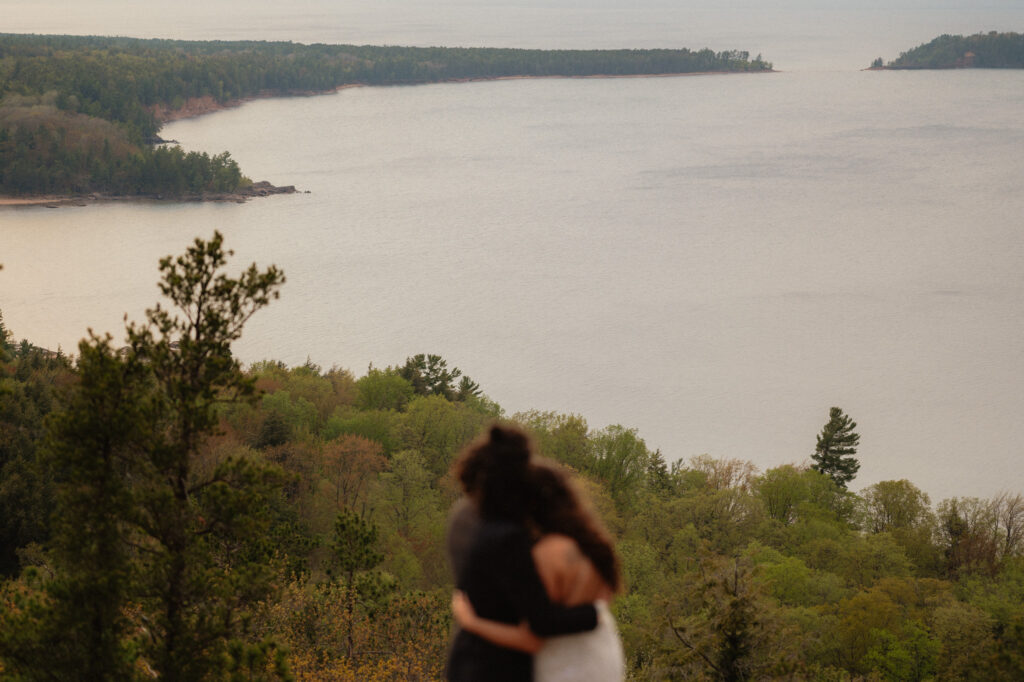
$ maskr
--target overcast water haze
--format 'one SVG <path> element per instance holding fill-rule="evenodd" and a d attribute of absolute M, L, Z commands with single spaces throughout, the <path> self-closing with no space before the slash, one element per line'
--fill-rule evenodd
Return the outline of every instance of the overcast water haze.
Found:
<path fill-rule="evenodd" d="M 703 454 L 751 460 L 762 469 L 808 459 L 830 406 L 839 405 L 859 423 L 861 473 L 851 487 L 907 477 L 934 498 L 1024 491 L 1018 428 L 1024 400 L 1024 195 L 1024 71 L 861 72 L 878 55 L 886 59 L 942 33 L 1024 30 L 1020 3 L 899 3 L 886 8 L 835 2 L 750 3 L 490 2 L 269 3 L 189 2 L 143 11 L 125 0 L 73 3 L 0 1 L 2 32 L 115 34 L 190 39 L 255 39 L 384 44 L 555 47 L 705 47 L 761 52 L 781 73 L 657 78 L 528 80 L 353 89 L 317 97 L 266 100 L 166 126 L 162 134 L 189 149 L 231 152 L 247 175 L 311 192 L 232 204 L 110 204 L 81 208 L 0 210 L 0 310 L 14 335 L 44 346 L 72 349 L 88 327 L 122 336 L 124 313 L 137 320 L 158 299 L 156 260 L 219 228 L 237 254 L 236 265 L 277 263 L 289 277 L 280 300 L 254 318 L 236 349 L 245 362 L 268 358 L 346 367 L 358 374 L 420 352 L 439 353 L 470 375 L 509 412 L 531 408 L 581 413 L 595 429 L 621 422 L 672 460 Z"/>

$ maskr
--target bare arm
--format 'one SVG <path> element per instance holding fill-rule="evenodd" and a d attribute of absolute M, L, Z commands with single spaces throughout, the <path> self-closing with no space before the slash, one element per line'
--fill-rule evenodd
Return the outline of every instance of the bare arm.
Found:
<path fill-rule="evenodd" d="M 543 644 L 543 640 L 539 638 L 530 631 L 528 625 L 524 622 L 517 625 L 513 625 L 478 617 L 469 600 L 462 591 L 454 591 L 452 601 L 452 609 L 455 619 L 463 629 L 474 634 L 499 646 L 524 652 L 530 654 L 536 653 Z"/>
<path fill-rule="evenodd" d="M 591 603 L 597 600 L 611 601 L 613 594 L 590 560 L 583 554 L 576 541 L 567 536 L 559 534 L 550 534 L 545 536 L 532 547 L 532 555 L 539 575 L 548 595 L 553 602 L 569 606 Z"/>

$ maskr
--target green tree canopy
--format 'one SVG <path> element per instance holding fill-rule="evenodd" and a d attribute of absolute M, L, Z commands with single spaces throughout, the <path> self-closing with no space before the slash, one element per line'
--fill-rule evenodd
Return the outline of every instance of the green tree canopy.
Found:
<path fill-rule="evenodd" d="M 847 484 L 854 479 L 860 467 L 859 461 L 852 456 L 856 454 L 860 436 L 855 431 L 857 424 L 837 406 L 830 409 L 829 419 L 818 436 L 815 451 L 811 458 L 814 460 L 813 469 L 829 476 L 842 488 L 846 488 Z"/>

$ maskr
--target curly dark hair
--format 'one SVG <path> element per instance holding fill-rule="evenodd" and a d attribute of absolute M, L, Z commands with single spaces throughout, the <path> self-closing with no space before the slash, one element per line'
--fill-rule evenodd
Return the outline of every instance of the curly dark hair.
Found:
<path fill-rule="evenodd" d="M 565 470 L 555 464 L 538 462 L 531 469 L 531 501 L 529 519 L 542 534 L 557 533 L 570 537 L 576 542 L 583 554 L 587 557 L 610 588 L 617 593 L 621 587 L 620 564 L 610 536 L 599 520 L 582 502 L 574 484 Z"/>

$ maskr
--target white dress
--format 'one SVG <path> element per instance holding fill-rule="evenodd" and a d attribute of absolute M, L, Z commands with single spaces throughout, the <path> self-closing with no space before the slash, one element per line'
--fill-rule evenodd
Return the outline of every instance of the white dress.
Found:
<path fill-rule="evenodd" d="M 548 638 L 539 652 L 534 655 L 534 682 L 623 682 L 625 675 L 625 664 L 623 650 L 615 622 L 606 602 L 598 600 L 595 604 L 598 618 L 597 627 L 591 631 Z"/>

